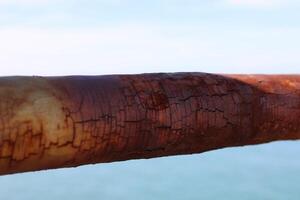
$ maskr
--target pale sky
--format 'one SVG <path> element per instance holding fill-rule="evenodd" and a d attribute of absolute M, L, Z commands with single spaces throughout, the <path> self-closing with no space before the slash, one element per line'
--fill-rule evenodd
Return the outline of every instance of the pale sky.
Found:
<path fill-rule="evenodd" d="M 300 73 L 300 1 L 292 0 L 155 0 L 148 1 L 128 0 L 91 0 L 87 1 L 79 0 L 0 0 L 0 76 L 11 75 L 98 75 L 102 74 L 189 71 L 223 73 Z"/>

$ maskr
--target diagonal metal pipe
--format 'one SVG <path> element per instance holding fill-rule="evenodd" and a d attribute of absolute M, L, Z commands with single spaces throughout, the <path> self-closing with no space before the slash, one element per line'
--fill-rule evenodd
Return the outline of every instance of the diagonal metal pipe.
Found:
<path fill-rule="evenodd" d="M 0 174 L 6 174 L 64 167 L 71 167 L 87 164 L 185 154 L 198 153 L 220 148 L 264 143 L 279 140 L 291 140 L 300 139 L 300 75 L 234 75 L 195 73 L 156 73 L 152 74 L 124 75 L 51 77 L 0 77 Z"/>

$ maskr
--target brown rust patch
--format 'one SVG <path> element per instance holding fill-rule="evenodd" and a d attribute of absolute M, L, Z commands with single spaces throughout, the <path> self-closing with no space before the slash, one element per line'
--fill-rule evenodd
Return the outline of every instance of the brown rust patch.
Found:
<path fill-rule="evenodd" d="M 0 78 L 0 173 L 3 174 L 52 168 L 76 166 L 83 164 L 142 158 L 203 152 L 208 150 L 231 146 L 261 143 L 275 140 L 300 138 L 300 126 L 298 122 L 300 115 L 300 76 L 234 75 L 222 75 L 199 73 L 175 73 L 168 74 L 116 75 L 109 76 L 73 77 L 14 77 Z"/>

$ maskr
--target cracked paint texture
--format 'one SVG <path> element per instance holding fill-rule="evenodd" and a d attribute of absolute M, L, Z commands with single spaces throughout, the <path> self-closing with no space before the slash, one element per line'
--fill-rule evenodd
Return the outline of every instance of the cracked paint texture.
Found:
<path fill-rule="evenodd" d="M 156 74 L 88 76 L 50 77 L 0 77 L 0 174 L 6 174 L 64 167 L 72 167 L 87 164 L 174 155 L 197 153 L 225 147 L 263 143 L 278 140 L 292 140 L 300 138 L 300 76 L 294 75 L 231 75 L 196 73 L 160 73 Z"/>

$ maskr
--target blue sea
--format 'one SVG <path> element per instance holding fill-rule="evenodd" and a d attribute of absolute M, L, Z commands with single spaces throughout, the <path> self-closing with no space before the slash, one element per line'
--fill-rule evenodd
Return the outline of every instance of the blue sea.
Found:
<path fill-rule="evenodd" d="M 44 171 L 2 176 L 0 176 L 0 200 L 53 200 L 60 199 L 69 200 L 120 199 L 141 199 L 145 200 L 160 199 L 173 199 L 195 200 L 204 199 L 255 200 L 259 199 L 268 200 L 291 200 L 300 199 L 300 142 L 276 142 L 263 145 L 229 148 L 193 155 L 168 157 L 144 160 L 134 160 L 104 164 L 90 165 L 74 168 Z"/>

